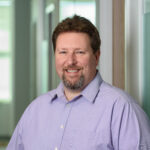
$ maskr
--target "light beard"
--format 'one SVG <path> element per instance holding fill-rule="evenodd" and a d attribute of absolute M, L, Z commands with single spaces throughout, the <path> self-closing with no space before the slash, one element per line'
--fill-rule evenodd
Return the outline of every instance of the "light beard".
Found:
<path fill-rule="evenodd" d="M 78 90 L 82 88 L 84 84 L 84 77 L 82 74 L 80 77 L 75 83 L 73 83 L 68 80 L 67 79 L 64 74 L 63 74 L 62 78 L 64 86 L 69 89 L 74 90 Z"/>

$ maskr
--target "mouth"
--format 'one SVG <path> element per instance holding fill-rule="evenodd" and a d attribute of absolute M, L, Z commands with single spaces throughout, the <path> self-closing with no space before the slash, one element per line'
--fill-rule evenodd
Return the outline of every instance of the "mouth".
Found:
<path fill-rule="evenodd" d="M 75 74 L 79 72 L 79 71 L 83 69 L 81 68 L 64 68 L 64 70 L 63 68 L 64 72 L 71 74 Z"/>
<path fill-rule="evenodd" d="M 76 73 L 81 69 L 66 69 L 65 71 L 69 73 Z"/>

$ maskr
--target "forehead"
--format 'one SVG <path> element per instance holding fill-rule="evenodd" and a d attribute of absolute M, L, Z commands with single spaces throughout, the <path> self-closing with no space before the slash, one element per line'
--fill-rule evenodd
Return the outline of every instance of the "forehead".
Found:
<path fill-rule="evenodd" d="M 57 38 L 56 43 L 56 47 L 59 46 L 63 46 L 67 45 L 65 46 L 69 45 L 76 46 L 74 45 L 78 46 L 76 45 L 85 46 L 90 46 L 90 38 L 88 34 L 79 32 L 67 32 L 59 34 L 59 36 Z"/>

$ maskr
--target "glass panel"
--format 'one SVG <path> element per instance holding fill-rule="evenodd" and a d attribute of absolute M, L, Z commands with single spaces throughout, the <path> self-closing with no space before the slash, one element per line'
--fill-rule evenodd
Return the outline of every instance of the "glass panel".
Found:
<path fill-rule="evenodd" d="M 71 1 L 61 0 L 60 3 L 60 20 L 61 20 L 69 16 L 73 16 L 75 14 L 85 17 L 92 21 L 93 24 L 96 24 L 96 17 L 95 19 L 96 15 L 95 16 L 96 11 L 95 0 L 85 1 L 87 0 L 83 1 Z"/>
<path fill-rule="evenodd" d="M 7 51 L 9 50 L 9 43 L 8 45 L 9 41 L 9 32 L 8 31 L 0 30 L 0 52 Z"/>
<path fill-rule="evenodd" d="M 144 0 L 144 13 L 146 13 L 150 12 L 150 0 Z"/>
<path fill-rule="evenodd" d="M 0 100 L 10 100 L 11 97 L 10 92 L 11 94 L 10 89 L 10 62 L 9 58 L 0 58 L 0 80 L 1 78 L 0 85 Z"/>
<path fill-rule="evenodd" d="M 10 14 L 11 16 L 10 10 L 11 12 L 10 7 L 11 6 L 10 3 L 11 5 L 10 1 L 0 1 L 0 52 L 5 51 L 9 51 L 9 47 L 10 43 L 9 39 L 10 37 L 10 31 L 11 21 Z"/>
<path fill-rule="evenodd" d="M 150 41 L 149 43 L 150 39 L 150 0 L 145 0 L 144 7 L 145 5 L 144 10 L 144 17 L 143 24 L 144 22 L 143 27 L 144 27 L 143 32 L 144 30 L 143 38 L 144 36 L 143 42 L 144 53 L 143 55 L 144 57 L 143 62 L 144 60 L 143 65 L 144 65 L 143 68 L 143 97 L 144 98 L 143 101 L 143 106 L 148 115 L 150 116 Z"/>
<path fill-rule="evenodd" d="M 12 23 L 11 20 L 12 15 L 11 10 L 12 9 L 11 0 L 0 0 L 0 102 L 7 102 L 11 100 L 11 76 L 12 74 L 10 69 L 11 69 L 11 34 Z"/>

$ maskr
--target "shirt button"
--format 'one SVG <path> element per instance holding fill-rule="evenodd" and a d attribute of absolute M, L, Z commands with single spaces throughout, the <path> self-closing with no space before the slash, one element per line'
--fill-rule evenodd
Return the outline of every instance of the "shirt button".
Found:
<path fill-rule="evenodd" d="M 64 129 L 64 126 L 62 125 L 59 127 L 62 129 Z"/>
<path fill-rule="evenodd" d="M 58 150 L 58 148 L 56 146 L 54 150 Z"/>

